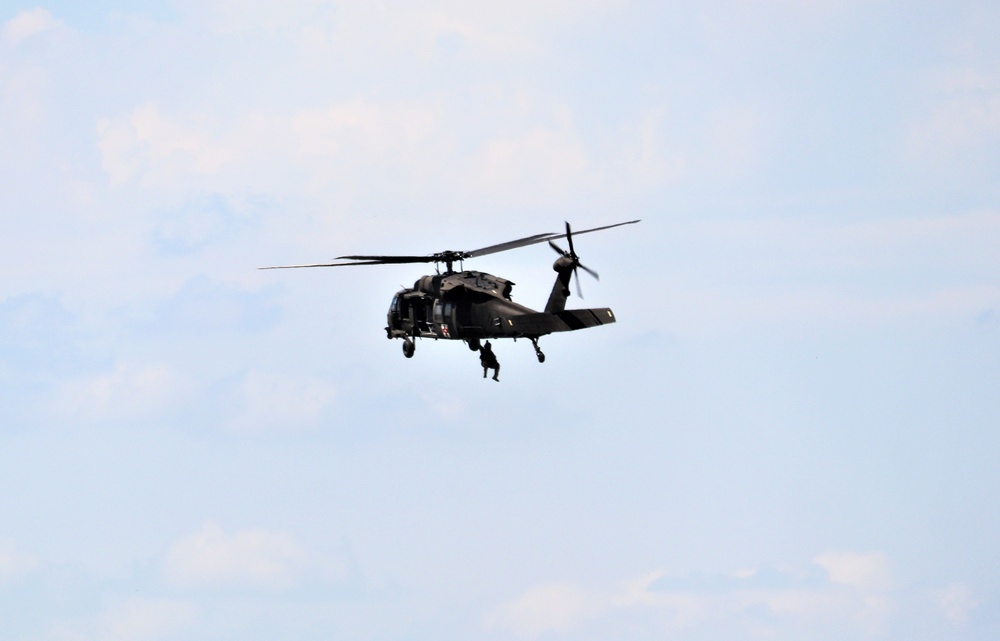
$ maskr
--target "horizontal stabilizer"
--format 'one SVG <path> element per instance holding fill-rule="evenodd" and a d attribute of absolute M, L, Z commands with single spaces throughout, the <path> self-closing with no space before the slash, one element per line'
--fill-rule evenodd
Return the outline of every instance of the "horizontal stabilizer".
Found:
<path fill-rule="evenodd" d="M 610 308 L 598 308 L 594 309 L 581 309 L 565 310 L 555 313 L 536 313 L 513 317 L 509 319 L 510 326 L 517 333 L 524 336 L 539 336 L 551 333 L 577 330 L 615 322 L 615 318 Z"/>

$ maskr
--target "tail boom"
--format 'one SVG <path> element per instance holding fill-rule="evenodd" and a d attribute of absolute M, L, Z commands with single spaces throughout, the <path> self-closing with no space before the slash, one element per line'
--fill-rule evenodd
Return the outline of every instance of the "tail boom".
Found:
<path fill-rule="evenodd" d="M 545 312 L 522 315 L 510 319 L 511 328 L 516 333 L 522 336 L 535 337 L 557 332 L 574 331 L 616 322 L 615 316 L 610 308 L 594 308 L 590 309 L 563 310 L 553 313 Z"/>

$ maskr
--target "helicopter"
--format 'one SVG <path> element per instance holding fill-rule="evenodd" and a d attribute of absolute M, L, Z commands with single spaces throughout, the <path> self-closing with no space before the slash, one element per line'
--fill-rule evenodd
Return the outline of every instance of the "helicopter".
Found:
<path fill-rule="evenodd" d="M 552 333 L 578 330 L 612 323 L 616 320 L 611 308 L 566 309 L 570 281 L 575 280 L 577 295 L 583 298 L 579 282 L 578 268 L 599 280 L 597 272 L 581 264 L 574 247 L 573 236 L 639 223 L 640 219 L 573 232 L 569 223 L 565 222 L 565 233 L 542 233 L 469 251 L 448 250 L 428 255 L 359 255 L 341 256 L 328 263 L 263 267 L 259 269 L 282 269 L 422 263 L 434 263 L 436 274 L 419 277 L 412 288 L 404 288 L 393 296 L 387 315 L 386 335 L 388 339 L 401 339 L 405 358 L 413 358 L 418 338 L 465 341 L 470 350 L 483 352 L 483 340 L 489 350 L 489 339 L 526 338 L 532 342 L 538 362 L 543 363 L 546 357 L 537 344 L 540 337 Z M 536 244 L 546 242 L 559 256 L 552 266 L 557 275 L 550 295 L 543 311 L 539 312 L 514 302 L 511 297 L 514 282 L 484 272 L 463 270 L 465 260 Z M 566 238 L 569 250 L 564 250 L 553 241 Z"/>

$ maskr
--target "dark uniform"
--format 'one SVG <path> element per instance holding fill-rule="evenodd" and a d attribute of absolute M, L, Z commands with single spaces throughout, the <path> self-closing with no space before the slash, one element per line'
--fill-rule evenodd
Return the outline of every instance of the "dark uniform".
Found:
<path fill-rule="evenodd" d="M 480 361 L 484 372 L 483 377 L 486 378 L 489 369 L 495 369 L 493 380 L 498 381 L 500 365 L 495 355 L 492 350 L 491 343 L 487 340 L 484 345 L 480 348 Z"/>

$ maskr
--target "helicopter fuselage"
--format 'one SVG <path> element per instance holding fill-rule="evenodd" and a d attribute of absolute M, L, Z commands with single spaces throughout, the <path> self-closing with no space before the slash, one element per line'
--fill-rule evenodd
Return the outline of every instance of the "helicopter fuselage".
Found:
<path fill-rule="evenodd" d="M 513 282 L 482 272 L 464 271 L 445 275 L 425 276 L 416 281 L 412 289 L 403 289 L 394 295 L 387 317 L 387 333 L 390 338 L 403 337 L 415 337 L 439 339 L 471 339 L 516 336 L 509 319 L 536 312 L 512 301 L 510 297 Z"/>
<path fill-rule="evenodd" d="M 615 322 L 614 314 L 607 308 L 571 310 L 564 309 L 568 268 L 558 261 L 554 267 L 559 274 L 546 311 L 539 312 L 510 300 L 514 282 L 483 272 L 466 271 L 423 277 L 417 280 L 413 288 L 400 290 L 393 298 L 387 316 L 387 337 L 404 339 L 423 338 L 467 341 L 471 349 L 478 349 L 480 339 L 515 338 L 528 338 L 535 342 L 538 337 L 554 332 L 575 330 Z"/>

